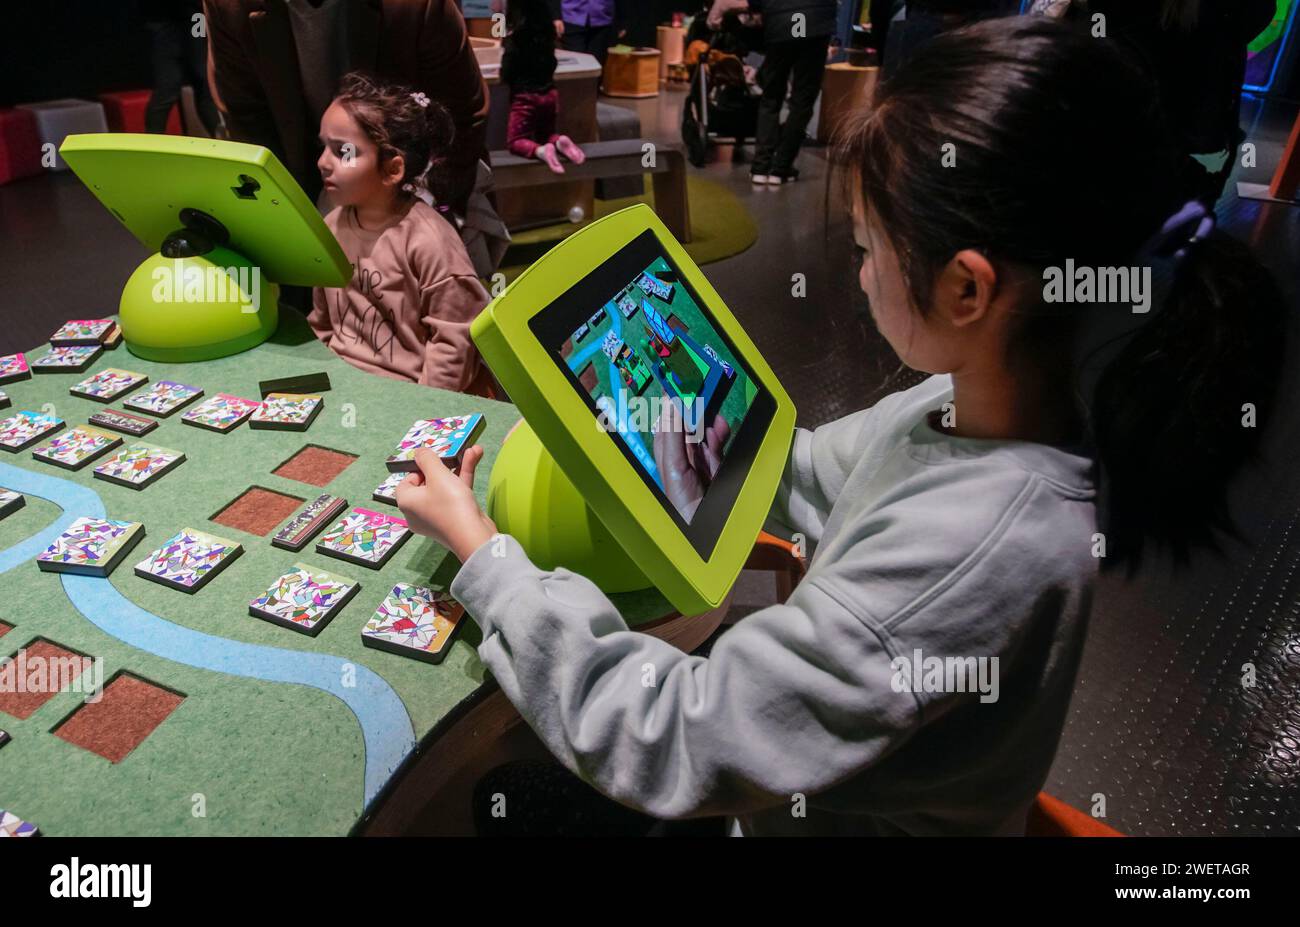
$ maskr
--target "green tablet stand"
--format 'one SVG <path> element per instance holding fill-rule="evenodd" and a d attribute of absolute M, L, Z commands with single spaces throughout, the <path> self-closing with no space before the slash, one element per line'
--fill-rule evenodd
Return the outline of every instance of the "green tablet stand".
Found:
<path fill-rule="evenodd" d="M 60 149 L 61 156 L 98 199 L 153 253 L 128 279 L 120 299 L 119 322 L 127 349 L 142 358 L 164 362 L 202 361 L 250 349 L 265 340 L 277 329 L 279 285 L 344 286 L 351 275 L 351 265 L 309 199 L 277 159 L 266 148 L 234 142 L 163 135 L 100 133 L 67 136 Z"/>
<path fill-rule="evenodd" d="M 500 531 L 516 538 L 537 566 L 547 570 L 561 566 L 587 577 L 608 593 L 619 593 L 649 588 L 652 584 L 583 499 L 582 494 L 564 474 L 527 422 L 522 422 L 511 433 L 500 452 L 489 477 L 486 509 Z"/>
<path fill-rule="evenodd" d="M 501 531 L 514 536 L 537 565 L 546 570 L 561 566 L 588 577 L 608 593 L 655 587 L 682 615 L 700 614 L 722 603 L 747 559 L 769 511 L 787 462 L 795 424 L 795 409 L 769 365 L 702 273 L 650 208 L 638 204 L 596 221 L 566 238 L 529 267 L 475 319 L 470 332 L 482 355 L 526 420 L 503 445 L 488 482 L 488 512 Z M 616 264 L 627 247 L 638 255 L 649 233 L 656 251 L 676 267 L 697 296 L 700 309 L 731 345 L 740 366 L 763 390 L 773 411 L 765 427 L 756 433 L 743 471 L 736 471 L 735 494 L 709 543 L 698 544 L 660 500 L 613 436 L 605 431 L 555 349 L 539 340 L 532 320 L 544 327 L 548 313 L 562 307 L 567 326 L 566 293 Z M 602 305 L 582 303 L 574 327 Z M 620 277 L 610 289 L 611 294 L 629 281 Z"/>
<path fill-rule="evenodd" d="M 199 361 L 228 355 L 254 347 L 268 338 L 277 328 L 279 286 L 263 279 L 260 268 L 247 258 L 183 228 L 164 241 L 161 251 L 142 262 L 124 286 L 119 307 L 119 320 L 128 349 L 146 359 L 167 362 Z"/>

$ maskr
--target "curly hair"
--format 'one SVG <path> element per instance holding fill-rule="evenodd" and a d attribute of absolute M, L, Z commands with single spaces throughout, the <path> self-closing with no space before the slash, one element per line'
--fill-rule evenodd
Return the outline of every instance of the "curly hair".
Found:
<path fill-rule="evenodd" d="M 380 166 L 400 154 L 404 160 L 404 170 L 399 185 L 403 192 L 413 193 L 415 187 L 425 185 L 440 202 L 439 188 L 443 173 L 440 169 L 450 149 L 454 134 L 454 124 L 447 108 L 410 87 L 353 70 L 342 78 L 335 101 L 347 111 L 378 149 Z"/>

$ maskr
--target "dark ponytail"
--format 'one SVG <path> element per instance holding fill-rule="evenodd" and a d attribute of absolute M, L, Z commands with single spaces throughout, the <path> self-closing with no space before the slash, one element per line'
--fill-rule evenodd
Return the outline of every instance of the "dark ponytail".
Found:
<path fill-rule="evenodd" d="M 1016 266 L 1039 274 L 1072 261 L 1077 267 L 1135 267 L 1152 262 L 1145 248 L 1187 201 L 1188 158 L 1176 148 L 1148 81 L 1108 41 L 1042 16 L 991 20 L 943 34 L 926 45 L 878 91 L 872 106 L 841 138 L 837 146 L 874 220 L 895 247 L 915 311 L 927 314 L 937 273 L 959 250 L 978 248 L 1004 272 Z M 1026 307 L 1012 360 L 1042 364 L 1065 355 L 1080 359 L 1071 379 L 1099 458 L 1103 496 L 1101 512 L 1109 562 L 1136 565 L 1148 540 L 1182 558 L 1192 546 L 1213 543 L 1217 531 L 1228 529 L 1226 483 L 1252 454 L 1272 406 L 1281 363 L 1283 304 L 1276 285 L 1245 246 L 1217 231 L 1175 260 L 1166 300 L 1144 317 L 1125 306 L 1047 304 Z M 1079 352 L 1089 334 L 1119 320 L 1131 329 L 1103 352 Z M 1084 368 L 1103 357 L 1101 374 Z M 1168 265 L 1151 277 L 1170 278 Z"/>
<path fill-rule="evenodd" d="M 1135 566 L 1147 538 L 1166 546 L 1181 561 L 1196 546 L 1215 547 L 1217 531 L 1232 533 L 1225 490 L 1232 475 L 1255 453 L 1262 424 L 1270 419 L 1283 357 L 1284 300 L 1273 279 L 1244 244 L 1218 230 L 1189 249 L 1178 262 L 1163 308 L 1123 346 L 1101 375 L 1091 405 L 1092 434 L 1103 466 L 1105 520 L 1112 553 Z"/>

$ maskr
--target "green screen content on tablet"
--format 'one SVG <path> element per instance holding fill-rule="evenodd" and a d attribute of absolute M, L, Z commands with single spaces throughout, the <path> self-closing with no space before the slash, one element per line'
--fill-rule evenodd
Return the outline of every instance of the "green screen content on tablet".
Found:
<path fill-rule="evenodd" d="M 795 421 L 794 407 L 766 361 L 699 269 L 650 208 L 639 204 L 596 221 L 565 239 L 523 273 L 480 314 L 470 329 L 477 346 L 560 473 L 555 475 L 522 444 L 517 456 L 508 440 L 492 471 L 488 511 L 545 566 L 585 567 L 614 587 L 630 588 L 608 564 L 617 558 L 607 542 L 616 542 L 627 562 L 684 614 L 698 614 L 721 603 L 742 568 L 765 521 L 787 462 Z M 581 510 L 569 512 L 578 497 L 608 534 L 602 538 Z M 574 497 L 552 491 L 560 475 L 574 487 Z"/>
<path fill-rule="evenodd" d="M 651 262 L 567 338 L 558 352 L 600 413 L 600 423 L 618 436 L 659 495 L 674 504 L 680 516 L 689 523 L 707 486 L 699 486 L 700 493 L 667 493 L 664 481 L 673 462 L 668 458 L 677 449 L 694 459 L 693 473 L 714 475 L 732 447 L 754 400 L 756 386 L 673 266 L 662 255 Z M 684 440 L 672 444 L 666 417 L 681 423 Z"/>

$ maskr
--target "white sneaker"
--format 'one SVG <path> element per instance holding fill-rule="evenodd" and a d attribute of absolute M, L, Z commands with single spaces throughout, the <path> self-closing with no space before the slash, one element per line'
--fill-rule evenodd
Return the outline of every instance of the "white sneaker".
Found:
<path fill-rule="evenodd" d="M 751 183 L 755 185 L 764 185 L 772 183 L 772 179 L 769 175 L 750 173 Z"/>

